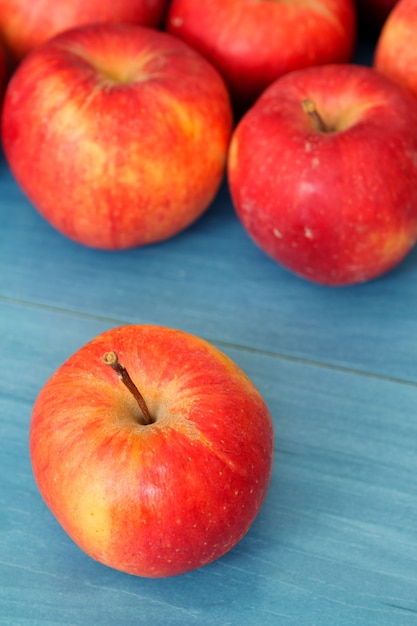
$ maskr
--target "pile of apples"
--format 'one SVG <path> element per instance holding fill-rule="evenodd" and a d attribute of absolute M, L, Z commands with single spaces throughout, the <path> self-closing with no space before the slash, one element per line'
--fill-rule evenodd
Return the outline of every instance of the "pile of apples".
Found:
<path fill-rule="evenodd" d="M 417 238 L 417 51 L 412 38 L 417 29 L 417 0 L 267 0 L 71 0 L 0 0 L 0 88 L 2 96 L 2 146 L 14 177 L 34 206 L 58 231 L 81 244 L 99 249 L 118 250 L 160 242 L 184 230 L 208 209 L 226 174 L 235 210 L 244 228 L 261 249 L 295 274 L 321 284 L 339 286 L 369 281 L 393 268 L 413 248 Z M 267 494 L 273 462 L 273 427 L 268 408 L 251 381 L 229 358 L 201 339 L 173 329 L 133 325 L 110 330 L 80 349 L 47 382 L 34 405 L 30 434 L 30 450 L 35 479 L 48 506 L 74 541 L 94 559 L 131 574 L 156 577 L 183 573 L 209 563 L 231 549 L 248 531 Z M 367 13 L 379 30 L 373 68 L 353 64 L 359 15 Z"/>
<path fill-rule="evenodd" d="M 2 119 L 2 145 L 12 173 L 34 206 L 60 232 L 85 246 L 116 250 L 160 242 L 184 230 L 209 208 L 226 173 L 237 216 L 253 240 L 275 260 L 305 279 L 328 285 L 346 285 L 368 281 L 395 267 L 414 246 L 417 236 L 417 109 L 417 65 L 412 38 L 417 20 L 416 0 L 310 0 L 281 2 L 242 0 L 161 0 L 145 1 L 78 0 L 71 2 L 0 0 L 0 33 L 12 74 L 5 94 Z M 352 64 L 360 14 L 382 29 L 377 44 L 374 69 Z M 0 73 L 5 84 L 4 61 Z"/>

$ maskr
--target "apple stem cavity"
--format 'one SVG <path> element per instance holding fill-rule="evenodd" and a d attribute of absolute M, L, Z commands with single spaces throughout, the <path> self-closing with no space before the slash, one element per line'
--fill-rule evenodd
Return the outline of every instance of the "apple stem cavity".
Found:
<path fill-rule="evenodd" d="M 113 351 L 109 351 L 103 355 L 103 362 L 111 367 L 116 372 L 118 376 L 136 400 L 142 413 L 145 425 L 151 425 L 154 421 L 151 415 L 144 399 L 142 395 L 134 383 L 125 367 L 119 362 L 117 353 Z"/>
<path fill-rule="evenodd" d="M 332 129 L 327 126 L 321 116 L 318 112 L 315 105 L 314 101 L 309 98 L 307 98 L 302 101 L 302 106 L 304 113 L 310 116 L 319 131 L 324 133 L 331 132 Z"/>

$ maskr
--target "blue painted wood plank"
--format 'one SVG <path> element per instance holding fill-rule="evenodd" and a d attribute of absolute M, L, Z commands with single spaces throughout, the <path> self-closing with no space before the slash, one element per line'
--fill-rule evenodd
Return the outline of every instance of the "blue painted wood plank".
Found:
<path fill-rule="evenodd" d="M 0 624 L 11 626 L 79 625 L 89 623 L 134 625 L 143 624 L 271 625 L 288 624 L 406 626 L 416 623 L 417 519 L 416 386 L 230 347 L 225 349 L 255 382 L 270 407 L 275 427 L 275 459 L 271 486 L 263 509 L 246 537 L 232 552 L 209 566 L 183 576 L 165 580 L 147 580 L 124 575 L 93 562 L 70 541 L 43 504 L 32 478 L 27 446 L 28 429 L 32 404 L 45 380 L 59 364 L 86 341 L 111 326 L 112 321 L 0 301 L 0 326 L 2 330 L 2 375 L 0 379 L 0 434 L 3 452 L 0 457 Z"/>
<path fill-rule="evenodd" d="M 64 238 L 43 221 L 18 188 L 3 161 L 0 165 L 0 214 L 3 220 L 0 235 L 0 298 L 36 303 L 122 322 L 147 322 L 179 327 L 215 340 L 410 381 L 417 381 L 417 249 L 413 251 L 402 264 L 386 276 L 366 284 L 342 289 L 335 289 L 317 286 L 293 276 L 264 255 L 249 239 L 237 219 L 225 185 L 209 211 L 191 228 L 167 242 L 141 249 L 111 253 L 87 249 Z"/>

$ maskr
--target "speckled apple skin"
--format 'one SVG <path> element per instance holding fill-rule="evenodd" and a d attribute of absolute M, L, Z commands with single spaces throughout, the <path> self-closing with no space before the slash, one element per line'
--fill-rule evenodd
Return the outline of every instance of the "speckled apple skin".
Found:
<path fill-rule="evenodd" d="M 45 502 L 75 543 L 93 558 L 104 564 L 131 574 L 149 577 L 162 577 L 180 574 L 207 564 L 228 552 L 248 531 L 264 500 L 269 486 L 273 457 L 273 425 L 267 406 L 252 382 L 232 360 L 209 343 L 182 331 L 147 325 L 132 325 L 112 329 L 94 339 L 69 358 L 52 376 L 42 389 L 34 405 L 30 430 L 30 453 L 35 479 Z M 111 368 L 101 361 L 106 351 L 115 351 L 144 397 L 155 422 L 144 426 L 136 401 Z"/>
<path fill-rule="evenodd" d="M 286 75 L 271 85 L 237 126 L 231 142 L 228 167 L 229 184 L 234 205 L 241 222 L 253 240 L 272 258 L 301 277 L 321 284 L 339 286 L 364 282 L 380 276 L 398 264 L 415 244 L 417 234 L 417 107 L 411 95 L 370 68 L 351 65 L 329 65 L 306 69 Z M 303 109 L 302 102 L 309 97 L 330 130 L 323 133 L 314 121 Z"/>
<path fill-rule="evenodd" d="M 107 24 L 86 26 L 62 34 L 42 45 L 24 60 L 13 76 L 5 96 L 2 123 L 3 147 L 12 172 L 29 199 L 44 217 L 60 232 L 83 245 L 108 250 L 123 249 L 159 242 L 178 234 L 204 213 L 216 194 L 224 175 L 228 147 L 233 125 L 229 94 L 218 72 L 199 54 L 171 35 L 140 26 Z"/>

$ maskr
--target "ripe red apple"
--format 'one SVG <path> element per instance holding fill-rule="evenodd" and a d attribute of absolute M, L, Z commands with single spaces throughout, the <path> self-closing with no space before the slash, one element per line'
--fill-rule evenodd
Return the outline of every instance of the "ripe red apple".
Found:
<path fill-rule="evenodd" d="M 52 376 L 42 389 L 34 405 L 30 430 L 30 453 L 35 479 L 46 504 L 75 543 L 89 555 L 103 564 L 128 573 L 148 577 L 162 577 L 180 574 L 207 564 L 229 551 L 248 531 L 264 500 L 269 485 L 273 454 L 273 426 L 267 407 L 254 385 L 232 360 L 204 340 L 182 331 L 148 325 L 132 325 L 112 329 L 97 337 L 69 358 Z"/>
<path fill-rule="evenodd" d="M 27 53 L 44 41 L 61 32 L 70 28 L 92 22 L 122 22 L 135 23 L 145 26 L 157 27 L 161 24 L 168 0 L 100 0 L 38 0 L 31 2 L 24 0 L 0 0 L 0 37 L 3 41 L 11 58 L 16 62 L 23 58 Z"/>
<path fill-rule="evenodd" d="M 199 50 L 220 70 L 228 85 L 237 108 L 242 110 L 248 108 L 265 88 L 281 75 L 298 68 L 326 63 L 350 61 L 353 55 L 356 31 L 356 10 L 353 0 L 295 0 L 283 2 L 267 0 L 212 0 L 208 2 L 197 2 L 193 0 L 172 0 L 168 9 L 166 28 L 170 32 L 185 40 Z"/>
<path fill-rule="evenodd" d="M 417 31 L 417 0 L 400 0 L 388 17 L 378 39 L 374 59 L 374 66 L 377 71 L 407 88 L 417 97 L 417 47 L 415 42 Z"/>
<path fill-rule="evenodd" d="M 324 285 L 345 285 L 367 281 L 386 272 L 400 262 L 413 246 L 417 237 L 417 107 L 411 94 L 368 67 L 338 64 L 303 69 L 284 76 L 271 85 L 239 123 L 231 141 L 228 170 L 231 195 L 239 217 L 250 236 L 271 257 L 300 276 Z"/>
<path fill-rule="evenodd" d="M 224 176 L 228 145 L 233 126 L 230 98 L 223 80 L 215 69 L 198 53 L 172 35 L 140 26 L 107 24 L 84 26 L 61 34 L 40 46 L 23 60 L 11 79 L 5 96 L 2 126 L 4 149 L 12 171 L 27 196 L 49 222 L 68 237 L 88 246 L 105 249 L 120 249 L 152 243 L 171 237 L 195 221 L 209 206 Z"/>

